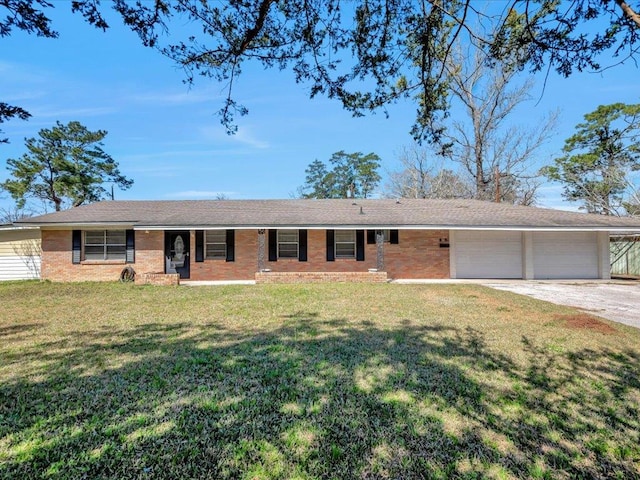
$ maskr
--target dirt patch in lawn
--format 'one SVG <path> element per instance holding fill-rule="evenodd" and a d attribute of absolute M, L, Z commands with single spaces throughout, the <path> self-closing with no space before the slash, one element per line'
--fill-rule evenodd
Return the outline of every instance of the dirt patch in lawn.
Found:
<path fill-rule="evenodd" d="M 580 314 L 562 315 L 556 315 L 556 318 L 563 323 L 566 328 L 577 329 L 587 329 L 596 331 L 608 335 L 617 333 L 615 329 L 609 325 L 588 314 L 578 313 Z"/>

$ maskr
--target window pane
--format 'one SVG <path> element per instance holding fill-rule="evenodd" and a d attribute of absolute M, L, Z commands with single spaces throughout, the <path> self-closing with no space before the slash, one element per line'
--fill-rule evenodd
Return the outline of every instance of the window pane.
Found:
<path fill-rule="evenodd" d="M 279 244 L 279 249 L 278 256 L 282 258 L 298 258 L 298 243 L 285 243 L 283 244 Z"/>
<path fill-rule="evenodd" d="M 335 230 L 335 253 L 336 257 L 341 258 L 355 258 L 355 230 Z"/>
<path fill-rule="evenodd" d="M 298 230 L 278 230 L 278 242 L 298 243 Z"/>
<path fill-rule="evenodd" d="M 355 257 L 355 243 L 336 243 L 336 257 L 346 257 L 351 258 Z"/>
<path fill-rule="evenodd" d="M 84 231 L 84 259 L 89 260 L 124 260 L 126 256 L 126 232 L 123 230 L 104 230 L 98 231 L 94 230 Z"/>
<path fill-rule="evenodd" d="M 104 243 L 104 231 L 85 231 L 85 243 L 87 244 L 91 244 L 96 245 L 94 244 L 103 245 Z"/>
<path fill-rule="evenodd" d="M 355 244 L 355 231 L 353 230 L 336 230 L 335 233 L 335 239 L 336 243 L 341 242 L 354 242 Z"/>
<path fill-rule="evenodd" d="M 85 246 L 85 259 L 90 260 L 104 260 L 104 246 Z"/>
<path fill-rule="evenodd" d="M 226 258 L 226 230 L 213 230 L 205 232 L 205 258 Z"/>
<path fill-rule="evenodd" d="M 226 244 L 214 243 L 206 245 L 206 258 L 226 258 Z"/>
<path fill-rule="evenodd" d="M 222 230 L 216 231 L 218 230 L 214 231 L 207 231 L 206 234 L 206 243 L 226 243 L 226 231 Z"/>
<path fill-rule="evenodd" d="M 126 253 L 126 246 L 107 246 L 107 251 L 106 260 L 124 260 Z"/>
<path fill-rule="evenodd" d="M 110 245 L 124 245 L 126 241 L 125 238 L 125 231 L 121 230 L 106 230 L 106 243 Z"/>

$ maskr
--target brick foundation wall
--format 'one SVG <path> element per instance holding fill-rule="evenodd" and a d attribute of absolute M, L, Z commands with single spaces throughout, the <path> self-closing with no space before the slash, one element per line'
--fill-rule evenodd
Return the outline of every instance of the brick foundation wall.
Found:
<path fill-rule="evenodd" d="M 179 274 L 150 273 L 141 273 L 137 274 L 136 273 L 135 282 L 136 285 L 148 285 L 171 286 L 176 286 L 180 284 Z"/>
<path fill-rule="evenodd" d="M 259 272 L 255 274 L 256 283 L 265 284 L 282 283 L 286 284 L 309 283 L 350 282 L 357 283 L 383 283 L 387 281 L 387 276 L 386 272 Z"/>
<path fill-rule="evenodd" d="M 128 264 L 123 261 L 85 261 L 78 264 L 72 264 L 72 230 L 42 230 L 42 256 L 41 279 L 59 282 L 72 281 L 118 281 L 122 270 L 127 266 L 131 266 L 136 273 L 155 272 L 164 272 L 164 231 L 151 231 L 147 233 L 140 231 L 135 231 L 135 263 Z"/>
<path fill-rule="evenodd" d="M 190 266 L 190 280 L 199 281 L 213 280 L 217 281 L 232 280 L 253 280 L 255 273 L 258 269 L 257 265 L 258 261 L 257 253 L 258 249 L 258 234 L 257 230 L 235 230 L 235 260 L 232 262 L 228 262 L 224 259 L 206 259 L 202 262 L 195 262 L 196 255 L 195 250 L 195 231 L 191 231 L 190 252 L 191 261 Z"/>

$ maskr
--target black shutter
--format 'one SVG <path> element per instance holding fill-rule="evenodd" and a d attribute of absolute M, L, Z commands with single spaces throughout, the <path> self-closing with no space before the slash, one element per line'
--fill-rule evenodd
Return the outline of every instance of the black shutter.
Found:
<path fill-rule="evenodd" d="M 396 228 L 396 230 L 390 230 L 390 243 L 393 244 L 398 244 L 399 242 L 399 232 Z"/>
<path fill-rule="evenodd" d="M 195 262 L 203 262 L 205 257 L 204 246 L 204 230 L 196 230 L 195 235 Z"/>
<path fill-rule="evenodd" d="M 171 241 L 170 232 L 166 231 L 165 232 L 165 256 L 168 260 L 170 258 L 171 246 Z"/>
<path fill-rule="evenodd" d="M 82 232 L 81 230 L 80 230 L 72 230 L 72 264 L 79 264 L 81 261 Z"/>
<path fill-rule="evenodd" d="M 235 261 L 235 230 L 226 230 L 226 248 L 227 252 L 226 261 L 231 262 Z"/>
<path fill-rule="evenodd" d="M 367 244 L 375 244 L 376 242 L 376 231 L 374 230 L 367 230 Z"/>
<path fill-rule="evenodd" d="M 365 257 L 365 238 L 364 230 L 356 230 L 356 261 L 364 261 Z"/>
<path fill-rule="evenodd" d="M 335 234 L 334 230 L 326 230 L 326 257 L 329 262 L 335 261 Z"/>
<path fill-rule="evenodd" d="M 134 230 L 130 229 L 126 231 L 126 255 L 125 259 L 126 263 L 135 263 L 135 234 Z"/>
<path fill-rule="evenodd" d="M 299 237 L 299 255 L 298 260 L 302 262 L 307 262 L 307 230 L 302 230 L 302 229 L 298 231 Z"/>
<path fill-rule="evenodd" d="M 277 261 L 277 230 L 273 229 L 269 229 L 268 248 L 269 248 L 268 255 L 268 260 L 272 262 Z"/>

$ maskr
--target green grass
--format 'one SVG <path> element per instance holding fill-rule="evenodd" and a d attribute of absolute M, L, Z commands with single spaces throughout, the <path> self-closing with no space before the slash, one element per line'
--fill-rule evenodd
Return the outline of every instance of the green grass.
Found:
<path fill-rule="evenodd" d="M 0 285 L 0 479 L 111 479 L 278 479 L 567 478 L 640 478 L 640 331 L 562 307 L 474 285 L 333 285 L 190 287 L 140 287 L 127 284 L 59 284 L 20 282 Z"/>

